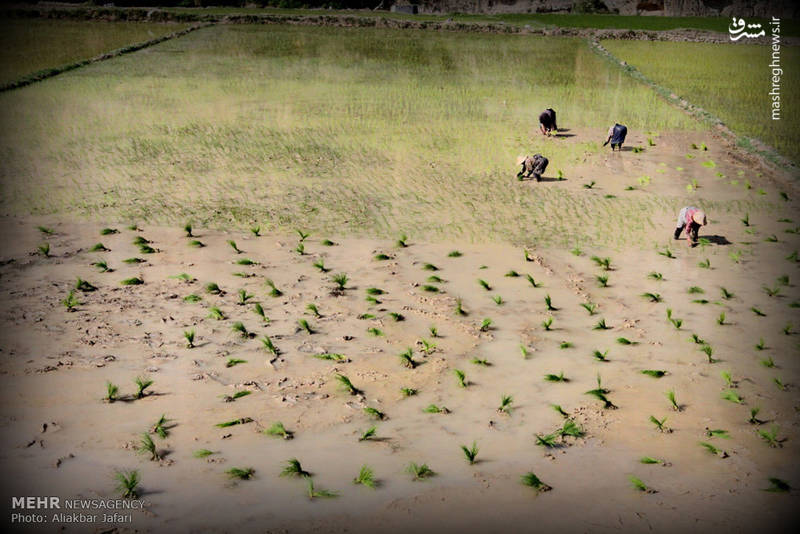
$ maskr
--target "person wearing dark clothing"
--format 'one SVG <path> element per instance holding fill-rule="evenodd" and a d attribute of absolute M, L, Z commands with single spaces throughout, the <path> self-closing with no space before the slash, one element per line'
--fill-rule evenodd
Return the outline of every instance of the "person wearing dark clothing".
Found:
<path fill-rule="evenodd" d="M 604 147 L 611 142 L 612 151 L 616 148 L 614 147 L 621 149 L 626 137 L 627 133 L 627 128 L 626 126 L 615 123 L 615 125 L 609 128 L 607 138 L 603 145 Z"/>
<path fill-rule="evenodd" d="M 557 130 L 556 113 L 553 109 L 549 108 L 542 112 L 539 117 L 541 134 L 545 135 L 549 135 L 553 131 Z"/>
<path fill-rule="evenodd" d="M 533 176 L 537 182 L 541 181 L 541 178 L 549 162 L 547 158 L 539 154 L 535 154 L 533 157 L 527 156 L 519 159 L 519 164 L 521 164 L 521 169 L 517 176 L 519 180 Z"/>

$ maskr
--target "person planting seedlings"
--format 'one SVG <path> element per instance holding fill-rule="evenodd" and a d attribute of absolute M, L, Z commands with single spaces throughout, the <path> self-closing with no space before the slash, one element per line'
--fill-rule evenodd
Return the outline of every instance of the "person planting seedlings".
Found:
<path fill-rule="evenodd" d="M 611 127 L 609 128 L 606 141 L 602 144 L 605 146 L 610 143 L 613 151 L 617 148 L 621 149 L 626 137 L 627 133 L 627 127 L 616 123 Z"/>
<path fill-rule="evenodd" d="M 679 213 L 673 239 L 678 240 L 685 229 L 687 236 L 687 245 L 691 247 L 698 243 L 698 234 L 700 226 L 705 226 L 707 223 L 707 218 L 705 212 L 695 207 L 690 206 L 682 208 Z"/>
<path fill-rule="evenodd" d="M 548 108 L 539 115 L 540 132 L 541 130 L 542 135 L 546 135 L 548 136 L 553 132 L 557 131 L 556 112 L 552 108 Z"/>
<path fill-rule="evenodd" d="M 517 177 L 520 181 L 526 178 L 534 177 L 538 183 L 540 180 L 550 161 L 545 157 L 539 154 L 535 154 L 534 156 L 526 156 L 518 158 L 517 164 L 521 166 L 521 170 L 517 173 Z"/>

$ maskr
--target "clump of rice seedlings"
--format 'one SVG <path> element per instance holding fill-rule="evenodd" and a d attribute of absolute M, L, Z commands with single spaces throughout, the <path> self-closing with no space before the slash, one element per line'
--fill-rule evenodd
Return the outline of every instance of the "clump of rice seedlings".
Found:
<path fill-rule="evenodd" d="M 789 286 L 789 276 L 787 275 L 781 275 L 783 276 L 779 276 L 776 280 L 776 283 L 782 286 Z"/>
<path fill-rule="evenodd" d="M 79 277 L 78 277 L 75 285 L 75 289 L 84 292 L 91 292 L 97 290 L 97 287 Z"/>
<path fill-rule="evenodd" d="M 198 295 L 194 294 L 191 294 L 186 296 L 182 299 L 186 302 L 195 303 L 201 301 L 202 299 L 203 298 Z"/>
<path fill-rule="evenodd" d="M 311 264 L 316 268 L 317 268 L 320 272 L 325 273 L 329 272 L 330 269 L 326 268 L 324 264 L 324 260 L 321 258 Z"/>
<path fill-rule="evenodd" d="M 334 246 L 337 244 L 329 239 L 325 239 L 321 241 L 321 245 L 326 246 Z"/>
<path fill-rule="evenodd" d="M 735 263 L 739 264 L 741 262 L 742 252 L 741 250 L 737 251 L 729 252 L 729 256 L 731 260 Z"/>
<path fill-rule="evenodd" d="M 517 271 L 513 270 L 510 270 L 503 276 L 508 277 L 519 277 L 520 275 Z"/>
<path fill-rule="evenodd" d="M 417 366 L 417 362 L 413 360 L 413 349 L 409 348 L 398 356 L 401 360 L 401 364 L 408 368 L 413 369 Z"/>
<path fill-rule="evenodd" d="M 601 318 L 593 327 L 594 330 L 606 330 L 611 328 L 611 327 L 607 325 L 604 318 Z"/>
<path fill-rule="evenodd" d="M 37 226 L 37 228 L 42 234 L 47 235 L 54 235 L 55 231 L 53 229 L 43 226 Z"/>
<path fill-rule="evenodd" d="M 356 395 L 360 393 L 360 392 L 352 383 L 348 377 L 338 372 L 334 377 L 339 383 L 341 388 L 347 392 L 352 395 Z"/>
<path fill-rule="evenodd" d="M 243 252 L 241 249 L 239 249 L 235 241 L 231 240 L 227 240 L 227 244 L 235 251 L 235 253 L 239 254 Z"/>
<path fill-rule="evenodd" d="M 640 491 L 647 493 L 656 493 L 656 490 L 652 489 L 647 486 L 638 478 L 634 476 L 629 476 L 629 479 L 634 488 Z"/>
<path fill-rule="evenodd" d="M 656 370 L 646 369 L 641 371 L 641 373 L 654 378 L 660 378 L 666 375 L 668 371 L 662 370 Z"/>
<path fill-rule="evenodd" d="M 398 238 L 396 242 L 396 246 L 399 248 L 404 248 L 408 246 L 407 241 L 409 240 L 408 239 L 407 235 L 403 234 Z"/>
<path fill-rule="evenodd" d="M 493 296 L 492 299 L 495 303 L 497 305 L 502 305 L 505 303 L 502 298 L 501 296 L 497 295 L 495 296 Z"/>
<path fill-rule="evenodd" d="M 49 243 L 45 242 L 38 246 L 37 248 L 40 254 L 47 258 L 51 257 L 50 256 L 50 247 Z"/>
<path fill-rule="evenodd" d="M 263 431 L 264 434 L 282 438 L 285 440 L 289 440 L 293 438 L 293 432 L 286 429 L 282 422 L 274 422 L 270 427 Z"/>
<path fill-rule="evenodd" d="M 399 313 L 395 312 L 389 312 L 389 316 L 396 322 L 401 322 L 405 320 L 405 316 Z"/>
<path fill-rule="evenodd" d="M 156 253 L 156 249 L 155 249 L 149 245 L 145 244 L 142 244 L 138 246 L 140 253 L 145 254 L 151 254 Z"/>
<path fill-rule="evenodd" d="M 761 351 L 767 348 L 764 341 L 763 337 L 761 338 L 760 338 L 758 343 L 755 345 L 754 346 L 755 349 Z"/>
<path fill-rule="evenodd" d="M 145 377 L 137 376 L 134 381 L 137 387 L 137 391 L 134 398 L 140 399 L 145 396 L 145 390 L 155 382 L 151 379 Z"/>
<path fill-rule="evenodd" d="M 662 464 L 666 465 L 666 462 L 663 461 L 658 459 L 647 456 L 645 456 L 640 458 L 640 463 L 648 465 L 658 464 Z"/>
<path fill-rule="evenodd" d="M 739 385 L 732 378 L 730 372 L 726 371 L 722 371 L 720 374 L 724 381 L 727 388 L 735 388 Z"/>
<path fill-rule="evenodd" d="M 490 330 L 493 323 L 492 319 L 488 318 L 483 319 L 483 320 L 479 329 L 482 332 L 486 332 Z"/>
<path fill-rule="evenodd" d="M 359 474 L 353 479 L 353 483 L 358 485 L 362 485 L 371 489 L 375 489 L 377 485 L 377 481 L 375 479 L 373 470 L 366 465 L 362 465 L 360 469 Z"/>
<path fill-rule="evenodd" d="M 252 419 L 248 417 L 243 417 L 241 418 L 232 420 L 220 423 L 215 424 L 216 427 L 221 428 L 227 428 L 229 427 L 252 422 Z"/>
<path fill-rule="evenodd" d="M 235 366 L 236 365 L 244 363 L 247 363 L 247 360 L 240 359 L 236 358 L 229 358 L 226 363 L 226 368 L 230 368 Z"/>
<path fill-rule="evenodd" d="M 624 188 L 625 191 L 632 191 L 636 189 L 634 186 L 630 185 L 629 185 Z"/>
<path fill-rule="evenodd" d="M 437 347 L 436 344 L 430 342 L 423 338 L 418 342 L 422 345 L 422 352 L 423 352 L 427 355 L 429 355 L 435 351 Z"/>
<path fill-rule="evenodd" d="M 525 261 L 529 262 L 533 262 L 534 260 L 534 258 L 530 253 L 528 249 L 523 249 L 524 257 Z"/>
<path fill-rule="evenodd" d="M 469 383 L 466 379 L 465 374 L 464 372 L 458 369 L 454 369 L 454 374 L 456 377 L 458 386 L 462 388 L 466 388 L 469 384 Z"/>
<path fill-rule="evenodd" d="M 545 374 L 544 376 L 544 380 L 550 382 L 569 382 L 569 379 L 565 377 L 563 371 L 558 374 L 559 375 L 551 374 Z"/>
<path fill-rule="evenodd" d="M 374 256 L 374 259 L 377 261 L 384 261 L 389 260 L 392 258 L 390 256 L 383 253 L 379 253 Z"/>
<path fill-rule="evenodd" d="M 405 387 L 401 387 L 400 390 L 403 397 L 407 397 L 415 395 L 419 392 L 417 389 Z"/>
<path fill-rule="evenodd" d="M 242 322 L 237 321 L 231 326 L 231 330 L 239 334 L 242 338 L 246 338 L 250 336 L 250 334 Z"/>
<path fill-rule="evenodd" d="M 559 346 L 560 349 L 566 349 L 571 348 L 575 345 L 573 343 L 566 341 L 562 341 Z"/>
<path fill-rule="evenodd" d="M 155 443 L 147 432 L 142 433 L 141 439 L 136 449 L 139 454 L 149 455 L 151 461 L 158 461 L 160 458 Z"/>
<path fill-rule="evenodd" d="M 750 410 L 750 417 L 748 420 L 749 424 L 759 425 L 764 423 L 765 421 L 760 420 L 756 417 L 760 411 L 760 407 L 756 406 L 757 407 L 752 407 Z"/>
<path fill-rule="evenodd" d="M 644 149 L 642 147 L 635 146 L 631 148 L 634 153 L 639 153 L 643 152 Z"/>
<path fill-rule="evenodd" d="M 536 441 L 536 446 L 542 446 L 546 448 L 552 448 L 557 446 L 557 441 L 558 434 L 556 433 L 549 434 L 543 435 L 534 434 Z"/>
<path fill-rule="evenodd" d="M 670 248 L 669 247 L 665 247 L 664 251 L 659 251 L 658 254 L 668 258 L 670 259 L 674 259 L 675 257 Z"/>
<path fill-rule="evenodd" d="M 484 280 L 482 279 L 478 279 L 478 284 L 486 290 L 489 291 L 492 289 L 490 285 Z"/>
<path fill-rule="evenodd" d="M 214 282 L 210 282 L 205 285 L 205 291 L 210 294 L 221 295 L 222 291 L 218 284 Z"/>
<path fill-rule="evenodd" d="M 132 243 L 136 246 L 146 245 L 151 243 L 151 242 L 142 236 L 139 236 L 135 237 Z"/>
<path fill-rule="evenodd" d="M 70 290 L 68 294 L 61 302 L 68 312 L 73 312 L 77 306 L 81 304 L 75 295 L 74 290 Z"/>
<path fill-rule="evenodd" d="M 800 255 L 798 251 L 794 251 L 784 259 L 788 260 L 786 261 L 796 262 L 800 261 Z"/>
<path fill-rule="evenodd" d="M 438 287 L 430 285 L 424 285 L 420 288 L 424 291 L 432 293 L 437 293 L 440 291 Z"/>
<path fill-rule="evenodd" d="M 549 311 L 557 311 L 557 307 L 556 309 L 552 304 L 551 297 L 547 294 L 544 299 L 546 306 L 546 310 Z"/>
<path fill-rule="evenodd" d="M 677 403 L 676 398 L 675 391 L 673 390 L 668 390 L 665 394 L 666 398 L 669 400 L 670 404 L 674 410 L 679 412 L 683 410 L 682 409 L 681 406 Z"/>
<path fill-rule="evenodd" d="M 649 417 L 649 421 L 654 424 L 659 432 L 666 433 L 671 433 L 671 429 L 668 428 L 665 424 L 667 419 L 666 417 L 661 420 L 652 415 Z"/>
<path fill-rule="evenodd" d="M 607 359 L 608 349 L 604 352 L 600 352 L 599 350 L 594 350 L 593 353 L 593 357 L 597 360 L 602 362 L 606 362 L 610 361 Z"/>
<path fill-rule="evenodd" d="M 411 462 L 407 467 L 406 471 L 412 475 L 412 480 L 417 481 L 426 479 L 431 477 L 435 475 L 435 472 L 426 464 L 418 464 Z"/>
<path fill-rule="evenodd" d="M 533 288 L 537 288 L 541 286 L 541 284 L 536 282 L 534 278 L 529 274 L 526 274 L 526 278 Z"/>
<path fill-rule="evenodd" d="M 744 399 L 735 392 L 731 390 L 727 390 L 721 394 L 721 398 L 737 404 L 743 404 Z"/>
<path fill-rule="evenodd" d="M 721 429 L 712 429 L 706 428 L 705 432 L 707 437 L 717 437 L 726 439 L 730 439 L 729 431 Z"/>
<path fill-rule="evenodd" d="M 537 475 L 532 472 L 528 472 L 521 476 L 521 483 L 526 486 L 531 488 L 537 491 L 537 493 L 541 492 L 545 492 L 553 489 L 548 485 L 544 483 L 539 479 Z"/>
<path fill-rule="evenodd" d="M 320 353 L 318 354 L 314 354 L 313 357 L 318 359 L 332 361 L 342 361 L 346 359 L 344 355 L 336 353 Z"/>
<path fill-rule="evenodd" d="M 707 304 L 710 302 L 706 299 L 696 299 L 691 301 L 693 302 L 691 303 L 702 304 Z"/>
<path fill-rule="evenodd" d="M 765 317 L 767 315 L 759 309 L 755 307 L 750 307 L 751 311 L 756 315 L 761 317 Z"/>
<path fill-rule="evenodd" d="M 451 411 L 444 406 L 438 406 L 434 404 L 429 404 L 423 411 L 427 413 L 449 414 Z"/>
<path fill-rule="evenodd" d="M 119 283 L 122 285 L 128 286 L 135 285 L 140 285 L 144 284 L 144 282 L 143 277 L 139 276 L 137 277 L 133 277 L 125 279 L 124 279 Z"/>
<path fill-rule="evenodd" d="M 194 281 L 194 280 L 189 274 L 185 273 L 179 273 L 181 274 L 170 276 L 169 278 L 180 280 L 188 283 Z"/>
<path fill-rule="evenodd" d="M 725 325 L 726 316 L 725 312 L 721 312 L 717 319 L 716 320 L 718 325 Z"/>
<path fill-rule="evenodd" d="M 123 260 L 124 263 L 129 264 L 135 264 L 144 263 L 146 260 L 140 258 L 134 257 L 130 258 Z"/>
<path fill-rule="evenodd" d="M 96 244 L 92 246 L 89 250 L 89 252 L 103 252 L 108 251 L 110 250 L 101 243 L 96 243 Z"/>
<path fill-rule="evenodd" d="M 207 317 L 210 318 L 218 320 L 224 320 L 226 317 L 222 311 L 217 307 L 213 306 L 209 308 L 209 313 Z"/>
<path fill-rule="evenodd" d="M 375 419 L 380 420 L 386 420 L 386 414 L 373 407 L 368 406 L 363 408 L 364 413 L 369 416 Z"/>
<path fill-rule="evenodd" d="M 439 335 L 437 327 L 435 325 L 431 325 L 429 328 L 429 332 L 432 337 L 435 338 L 439 337 Z"/>
<path fill-rule="evenodd" d="M 579 304 L 585 309 L 586 309 L 590 316 L 595 314 L 596 306 L 596 304 L 589 302 L 591 303 L 583 303 Z"/>
<path fill-rule="evenodd" d="M 673 318 L 672 313 L 672 309 L 668 308 L 667 307 L 666 314 L 667 318 L 670 323 L 677 329 L 680 329 L 682 325 L 682 319 Z"/>
<path fill-rule="evenodd" d="M 700 287 L 696 286 L 692 286 L 686 291 L 690 294 L 703 294 L 706 292 Z"/>
<path fill-rule="evenodd" d="M 232 467 L 224 472 L 231 478 L 244 480 L 248 480 L 252 478 L 255 472 L 254 468 L 244 468 Z"/>
<path fill-rule="evenodd" d="M 466 459 L 470 465 L 474 465 L 476 462 L 476 458 L 479 451 L 475 441 L 473 441 L 472 445 L 469 447 L 462 445 L 460 447 Z"/>
<path fill-rule="evenodd" d="M 770 368 L 774 368 L 775 364 L 771 356 L 767 358 L 760 360 L 760 363 L 765 367 Z"/>
<path fill-rule="evenodd" d="M 656 146 L 656 145 L 652 138 L 650 137 L 647 138 L 648 146 Z"/>
<path fill-rule="evenodd" d="M 308 321 L 306 319 L 300 318 L 302 319 L 298 319 L 298 324 L 300 329 L 305 331 L 310 335 L 315 333 Z"/>
<path fill-rule="evenodd" d="M 119 471 L 115 473 L 114 477 L 117 482 L 116 490 L 122 498 L 127 498 L 134 499 L 138 497 L 138 488 L 140 481 L 138 470 L 131 470 L 129 471 Z"/>
<path fill-rule="evenodd" d="M 265 279 L 265 283 L 270 289 L 269 295 L 274 298 L 275 298 L 279 297 L 283 295 L 282 291 L 280 291 L 272 280 L 268 278 L 269 279 Z M 345 282 L 346 284 L 346 279 Z"/>
<path fill-rule="evenodd" d="M 773 381 L 776 385 L 781 391 L 786 391 L 788 388 L 788 386 L 782 382 L 782 381 L 779 377 L 775 377 L 774 376 Z"/>
<path fill-rule="evenodd" d="M 238 391 L 233 394 L 231 397 L 225 396 L 226 401 L 227 403 L 228 399 L 232 400 L 236 400 L 245 396 L 252 394 L 252 392 L 248 390 L 241 390 L 243 391 Z"/>
<path fill-rule="evenodd" d="M 310 477 L 306 477 L 307 490 L 307 494 L 310 500 L 312 500 L 315 498 L 334 498 L 339 496 L 336 492 L 329 490 L 319 490 L 315 488 L 313 481 Z"/>
<path fill-rule="evenodd" d="M 569 418 L 569 415 L 560 405 L 554 404 L 549 405 L 560 415 L 565 418 Z"/>
<path fill-rule="evenodd" d="M 456 298 L 455 314 L 459 316 L 467 316 L 468 312 L 463 308 L 462 299 L 460 298 Z"/>
<path fill-rule="evenodd" d="M 592 189 L 596 183 L 593 179 L 590 183 L 583 184 L 583 188 L 588 189 Z"/>
<path fill-rule="evenodd" d="M 444 281 L 443 279 L 438 276 L 434 275 L 432 275 L 428 277 L 426 281 L 430 283 L 443 283 Z"/>
<path fill-rule="evenodd" d="M 260 235 L 261 227 L 256 225 L 257 226 L 251 226 L 249 229 L 255 238 L 256 237 L 260 237 Z"/>
<path fill-rule="evenodd" d="M 305 306 L 307 307 L 306 308 L 307 312 L 314 316 L 318 318 L 322 317 L 317 307 L 314 303 L 310 303 Z"/>
<path fill-rule="evenodd" d="M 577 256 L 581 256 L 583 253 L 583 251 L 577 246 L 576 246 L 570 251 L 573 255 Z"/>
<path fill-rule="evenodd" d="M 770 297 L 774 297 L 780 295 L 781 288 L 778 286 L 771 288 L 763 284 L 762 288 L 766 294 Z"/>
<path fill-rule="evenodd" d="M 377 428 L 376 426 L 373 426 L 368 429 L 362 433 L 358 440 L 360 442 L 369 440 L 375 437 Z"/>
<path fill-rule="evenodd" d="M 238 265 L 247 266 L 257 265 L 257 262 L 254 261 L 247 258 L 239 258 L 241 259 L 237 259 L 234 263 Z"/>
<path fill-rule="evenodd" d="M 260 317 L 261 317 L 264 322 L 268 323 L 270 322 L 269 318 L 265 315 L 265 311 L 260 303 L 255 303 L 253 310 L 255 314 L 256 314 Z"/>
<path fill-rule="evenodd" d="M 238 293 L 238 302 L 236 302 L 240 305 L 245 305 L 248 301 L 254 297 L 254 295 L 250 294 L 244 289 L 240 289 Z"/>
<path fill-rule="evenodd" d="M 657 303 L 662 301 L 662 297 L 659 295 L 661 294 L 655 293 L 646 292 L 641 295 L 644 298 L 648 299 L 650 302 Z"/>
<path fill-rule="evenodd" d="M 337 287 L 335 288 L 339 291 L 343 291 L 346 289 L 346 285 L 349 280 L 347 275 L 344 273 L 339 273 L 331 276 L 331 281 L 335 283 Z"/>
<path fill-rule="evenodd" d="M 632 341 L 624 337 L 618 337 L 616 340 L 618 344 L 625 345 L 635 345 L 639 343 Z"/>
<path fill-rule="evenodd" d="M 709 345 L 707 344 L 702 346 L 700 350 L 704 353 L 705 353 L 708 359 L 708 363 L 715 363 L 719 360 L 717 360 L 712 357 L 714 352 L 713 348 Z"/>
<path fill-rule="evenodd" d="M 727 458 L 728 456 L 727 452 L 718 448 L 711 444 L 706 442 L 699 442 L 699 445 L 706 449 L 709 453 L 723 458 Z"/>
<path fill-rule="evenodd" d="M 191 223 L 186 223 L 183 228 L 185 233 L 185 237 L 194 237 L 192 233 L 193 228 Z"/>
<path fill-rule="evenodd" d="M 584 436 L 585 434 L 584 430 L 576 423 L 572 420 L 567 419 L 564 423 L 561 429 L 557 432 L 562 436 L 569 436 L 577 438 Z"/>
<path fill-rule="evenodd" d="M 553 322 L 553 318 L 552 316 L 548 316 L 541 324 L 546 331 L 550 331 Z"/>
<path fill-rule="evenodd" d="M 439 269 L 438 267 L 433 264 L 429 263 L 425 263 L 422 267 L 423 270 L 430 271 L 438 271 Z"/>
<path fill-rule="evenodd" d="M 512 410 L 513 398 L 512 396 L 503 394 L 501 397 L 501 403 L 497 409 L 498 413 L 507 414 L 505 415 L 510 415 Z"/>
<path fill-rule="evenodd" d="M 602 267 L 605 271 L 609 271 L 611 268 L 611 262 L 610 258 L 606 257 L 605 258 L 601 258 L 597 256 L 592 256 L 591 258 L 598 266 Z"/>
<path fill-rule="evenodd" d="M 184 338 L 186 339 L 187 343 L 187 348 L 194 348 L 195 331 L 194 329 L 190 329 L 183 332 Z"/>
<path fill-rule="evenodd" d="M 188 242 L 188 246 L 190 246 L 194 248 L 201 248 L 205 247 L 205 244 L 199 240 L 192 240 Z"/>
<path fill-rule="evenodd" d="M 104 398 L 105 401 L 112 403 L 118 399 L 119 387 L 108 380 L 106 383 L 106 395 Z"/>
<path fill-rule="evenodd" d="M 165 416 L 165 414 L 162 414 L 158 421 L 153 425 L 151 432 L 157 434 L 160 438 L 164 439 L 167 437 L 169 429 L 167 425 L 169 421 Z"/>
<path fill-rule="evenodd" d="M 781 479 L 773 477 L 771 477 L 767 480 L 770 482 L 771 486 L 763 491 L 774 492 L 788 492 L 791 490 L 791 486 L 785 481 Z"/>
<path fill-rule="evenodd" d="M 603 288 L 608 287 L 608 281 L 609 277 L 606 275 L 597 275 L 596 278 L 599 287 Z"/>
<path fill-rule="evenodd" d="M 778 238 L 773 234 L 764 239 L 765 242 L 771 242 L 773 243 L 778 242 Z"/>

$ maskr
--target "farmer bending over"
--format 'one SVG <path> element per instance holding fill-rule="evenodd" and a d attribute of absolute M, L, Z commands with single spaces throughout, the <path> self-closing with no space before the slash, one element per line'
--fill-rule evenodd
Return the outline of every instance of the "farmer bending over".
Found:
<path fill-rule="evenodd" d="M 609 128 L 607 138 L 603 146 L 606 146 L 609 142 L 611 143 L 612 151 L 614 151 L 615 147 L 621 149 L 626 137 L 627 133 L 627 128 L 626 126 L 615 123 L 616 124 Z"/>
<path fill-rule="evenodd" d="M 685 228 L 687 235 L 687 243 L 690 247 L 698 242 L 698 234 L 700 226 L 705 226 L 707 222 L 706 214 L 701 210 L 695 207 L 683 207 L 679 214 L 676 228 L 674 234 L 674 239 L 679 239 L 681 234 Z"/>
<path fill-rule="evenodd" d="M 520 171 L 517 175 L 518 180 L 522 180 L 527 177 L 528 179 L 532 174 L 537 182 L 541 181 L 541 177 L 549 162 L 548 159 L 539 154 L 535 154 L 533 157 L 527 156 L 518 159 L 518 163 L 522 167 Z"/>
<path fill-rule="evenodd" d="M 546 135 L 550 135 L 551 131 L 557 130 L 556 113 L 553 109 L 549 108 L 542 112 L 539 117 L 541 134 Z"/>

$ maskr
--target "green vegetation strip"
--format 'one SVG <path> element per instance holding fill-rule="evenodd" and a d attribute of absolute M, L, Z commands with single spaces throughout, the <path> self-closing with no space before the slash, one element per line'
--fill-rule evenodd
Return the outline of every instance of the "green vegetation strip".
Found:
<path fill-rule="evenodd" d="M 211 25 L 211 23 L 203 23 L 178 31 L 146 41 L 133 44 L 110 51 L 91 58 L 82 60 L 58 67 L 48 68 L 40 70 L 16 80 L 0 85 L 0 92 L 3 92 L 23 87 L 93 63 L 103 61 L 130 53 L 161 43 L 168 40 L 180 37 L 198 29 Z"/>

